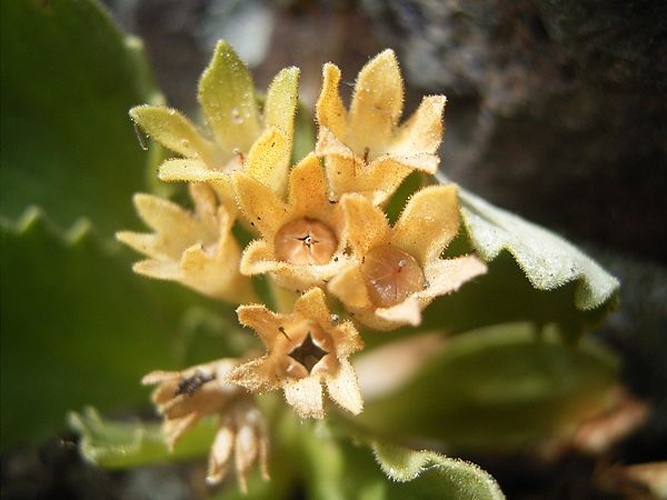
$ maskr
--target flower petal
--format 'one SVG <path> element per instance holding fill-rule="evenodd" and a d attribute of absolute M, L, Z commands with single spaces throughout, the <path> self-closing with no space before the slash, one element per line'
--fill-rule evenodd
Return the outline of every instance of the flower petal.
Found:
<path fill-rule="evenodd" d="M 237 195 L 238 204 L 244 217 L 272 244 L 274 235 L 280 228 L 289 209 L 288 205 L 280 199 L 272 189 L 258 180 L 244 173 L 239 173 L 234 176 L 234 185 Z"/>
<path fill-rule="evenodd" d="M 250 73 L 238 56 L 226 42 L 220 40 L 216 47 L 211 61 L 200 79 L 198 96 L 200 104 L 208 123 L 212 130 L 224 154 L 232 154 L 233 150 L 248 151 L 254 141 L 260 133 L 260 122 L 253 82 Z"/>
<path fill-rule="evenodd" d="M 266 306 L 258 304 L 240 306 L 237 310 L 238 319 L 241 324 L 254 329 L 267 347 L 271 347 L 275 338 L 282 333 L 280 329 L 282 323 L 280 317 L 275 313 L 269 310 Z M 254 369 L 259 369 L 260 365 L 252 361 L 253 364 L 246 363 L 247 367 L 243 370 Z"/>
<path fill-rule="evenodd" d="M 378 308 L 375 312 L 377 317 L 388 322 L 392 323 L 391 328 L 395 328 L 398 326 L 405 325 L 418 326 L 421 322 L 421 311 L 420 304 L 415 296 L 411 296 L 402 302 L 389 308 Z M 378 328 L 382 329 L 386 328 Z"/>
<path fill-rule="evenodd" d="M 324 172 L 319 160 L 315 154 L 309 154 L 295 166 L 290 175 L 289 185 L 290 203 L 293 207 L 294 216 L 317 216 L 323 213 L 329 202 Z"/>
<path fill-rule="evenodd" d="M 355 415 L 361 413 L 363 406 L 363 401 L 355 371 L 350 362 L 346 359 L 341 359 L 339 369 L 335 376 L 325 376 L 325 382 L 329 396 L 340 406 Z"/>
<path fill-rule="evenodd" d="M 279 386 L 279 382 L 271 372 L 271 363 L 266 355 L 264 357 L 248 361 L 238 366 L 227 374 L 225 381 L 238 385 L 252 392 L 263 393 L 274 389 Z"/>
<path fill-rule="evenodd" d="M 195 241 L 207 240 L 208 236 L 192 217 L 179 206 L 167 200 L 149 194 L 136 194 L 133 199 L 136 208 L 142 220 L 148 226 L 154 230 L 156 234 L 122 231 L 116 234 L 116 238 L 139 252 L 156 259 L 165 259 L 178 260 L 185 249 Z M 162 236 L 165 232 L 170 232 L 170 239 Z"/>
<path fill-rule="evenodd" d="M 234 450 L 236 471 L 240 489 L 243 493 L 247 493 L 247 485 L 246 474 L 248 470 L 257 459 L 259 452 L 259 448 L 258 437 L 253 427 L 244 423 L 238 428 L 236 436 Z"/>
<path fill-rule="evenodd" d="M 369 249 L 386 242 L 390 232 L 389 224 L 383 211 L 376 207 L 366 198 L 358 194 L 346 194 L 339 202 L 344 215 L 344 237 L 355 255 L 360 258 L 367 253 Z"/>
<path fill-rule="evenodd" d="M 359 73 L 350 107 L 349 128 L 346 139 L 354 151 L 358 154 L 368 147 L 372 156 L 375 157 L 386 152 L 386 147 L 400 118 L 403 107 L 403 82 L 396 57 L 392 50 L 388 49 L 379 54 L 366 64 Z"/>
<path fill-rule="evenodd" d="M 210 451 L 206 481 L 210 484 L 217 484 L 224 478 L 228 469 L 227 465 L 232 453 L 234 445 L 234 432 L 228 425 L 221 426 L 216 435 Z"/>
<path fill-rule="evenodd" d="M 289 67 L 282 70 L 275 76 L 267 91 L 264 109 L 264 120 L 266 128 L 275 127 L 281 130 L 288 138 L 291 146 L 294 127 L 294 119 L 298 102 L 297 95 L 298 85 L 300 70 L 296 67 Z"/>
<path fill-rule="evenodd" d="M 269 127 L 255 142 L 249 152 L 243 168 L 247 175 L 270 187 L 278 196 L 283 197 L 286 189 L 289 173 L 291 154 L 291 140 L 286 133 L 275 127 Z"/>
<path fill-rule="evenodd" d="M 323 392 L 320 380 L 314 377 L 307 377 L 296 381 L 286 381 L 283 386 L 285 396 L 287 403 L 294 407 L 298 415 L 303 418 L 324 418 L 323 399 Z"/>
<path fill-rule="evenodd" d="M 142 105 L 132 108 L 129 113 L 133 121 L 138 125 L 152 138 L 168 149 L 187 157 L 201 159 L 207 163 L 214 163 L 215 159 L 214 147 L 209 141 L 205 139 L 191 122 L 176 110 L 163 106 Z"/>
<path fill-rule="evenodd" d="M 417 259 L 422 266 L 437 258 L 448 244 L 456 235 L 459 229 L 460 217 L 457 196 L 457 189 L 455 185 L 426 187 L 414 194 L 408 202 L 394 228 L 391 238 L 391 242 Z"/>
<path fill-rule="evenodd" d="M 320 127 L 320 131 L 324 128 L 328 129 L 333 136 L 344 137 L 347 132 L 347 112 L 339 94 L 339 84 L 341 76 L 340 69 L 335 65 L 331 63 L 326 63 L 323 68 L 323 76 L 322 89 L 316 105 L 316 118 Z"/>
<path fill-rule="evenodd" d="M 159 166 L 158 173 L 158 178 L 163 181 L 170 182 L 178 181 L 193 182 L 205 182 L 212 186 L 227 208 L 231 209 L 234 204 L 229 202 L 234 200 L 234 193 L 232 187 L 230 176 L 227 172 L 231 171 L 235 168 L 240 168 L 241 165 L 239 157 L 234 156 L 231 162 L 235 165 L 232 169 L 229 165 L 225 172 L 208 168 L 206 164 L 198 160 L 188 159 L 172 159 L 166 160 Z"/>
<path fill-rule="evenodd" d="M 478 276 L 484 275 L 487 271 L 487 266 L 478 258 L 471 255 L 449 259 L 436 260 L 428 264 L 425 269 L 425 276 L 429 284 L 427 288 L 418 294 L 421 299 L 426 298 L 431 299 L 437 296 L 444 295 L 456 291 L 465 283 Z"/>
<path fill-rule="evenodd" d="M 329 310 L 326 304 L 326 298 L 323 290 L 319 288 L 312 288 L 298 298 L 294 305 L 294 312 L 312 320 L 321 325 L 325 326 L 331 323 L 331 319 Z"/>
<path fill-rule="evenodd" d="M 425 96 L 420 105 L 413 115 L 402 125 L 393 141 L 389 152 L 393 155 L 403 155 L 410 156 L 416 151 L 436 154 L 441 143 L 444 129 L 443 124 L 443 113 L 447 100 L 443 95 Z"/>
<path fill-rule="evenodd" d="M 372 307 L 372 302 L 368 293 L 363 275 L 360 270 L 359 266 L 354 265 L 350 265 L 335 275 L 329 282 L 327 286 L 327 290 L 336 297 L 349 309 L 353 311 L 364 309 Z"/>

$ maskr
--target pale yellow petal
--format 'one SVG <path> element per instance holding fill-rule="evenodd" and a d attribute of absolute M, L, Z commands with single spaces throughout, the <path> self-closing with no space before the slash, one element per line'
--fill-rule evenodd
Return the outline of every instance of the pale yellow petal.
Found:
<path fill-rule="evenodd" d="M 231 229 L 233 218 L 223 208 L 219 206 L 217 197 L 214 190 L 208 185 L 204 183 L 190 183 L 188 187 L 189 193 L 194 205 L 194 210 L 197 215 L 197 220 L 209 234 L 227 234 Z"/>
<path fill-rule="evenodd" d="M 393 154 L 387 155 L 388 158 L 404 166 L 410 170 L 416 170 L 430 174 L 434 174 L 437 170 L 440 162 L 440 158 L 438 154 L 434 154 L 422 152 L 415 152 L 417 153 L 404 155 L 400 154 Z"/>
<path fill-rule="evenodd" d="M 379 54 L 366 64 L 359 73 L 350 107 L 349 128 L 346 140 L 357 154 L 363 152 L 365 148 L 369 148 L 372 156 L 386 152 L 387 139 L 391 137 L 402 113 L 403 105 L 403 82 L 396 57 L 392 50 L 388 49 Z"/>
<path fill-rule="evenodd" d="M 291 145 L 293 135 L 294 125 L 294 119 L 298 100 L 297 93 L 300 70 L 296 67 L 289 67 L 282 70 L 275 76 L 267 91 L 264 109 L 264 120 L 266 128 L 275 127 L 285 133 Z"/>
<path fill-rule="evenodd" d="M 303 418 L 324 418 L 323 399 L 323 392 L 320 380 L 314 377 L 308 377 L 295 381 L 286 381 L 283 386 L 286 402 L 294 407 L 298 415 Z"/>
<path fill-rule="evenodd" d="M 285 132 L 275 127 L 271 127 L 266 129 L 253 145 L 248 154 L 243 169 L 246 174 L 269 187 L 280 197 L 284 197 L 289 173 L 292 146 L 290 138 Z"/>
<path fill-rule="evenodd" d="M 231 457 L 234 444 L 234 431 L 228 426 L 222 426 L 218 431 L 216 435 L 210 453 L 206 481 L 210 484 L 217 484 L 224 478 L 228 469 L 228 463 Z"/>
<path fill-rule="evenodd" d="M 247 472 L 258 457 L 259 451 L 258 440 L 255 431 L 253 427 L 246 424 L 240 426 L 237 430 L 234 447 L 236 474 L 240 489 L 243 493 L 247 493 L 247 483 L 246 476 Z"/>
<path fill-rule="evenodd" d="M 425 269 L 425 275 L 428 285 L 423 291 L 418 293 L 419 297 L 422 302 L 429 301 L 438 296 L 448 294 L 456 291 L 465 283 L 487 272 L 487 267 L 485 263 L 478 258 L 472 255 L 449 259 L 436 260 L 428 264 Z"/>
<path fill-rule="evenodd" d="M 236 384 L 252 392 L 262 393 L 274 389 L 278 387 L 278 381 L 273 373 L 271 373 L 270 366 L 267 356 L 258 359 L 254 359 L 242 364 L 229 372 L 225 378 L 226 381 Z"/>
<path fill-rule="evenodd" d="M 332 155 L 351 159 L 358 158 L 352 150 L 345 144 L 327 127 L 321 126 L 319 129 L 315 151 L 318 156 L 325 157 Z"/>
<path fill-rule="evenodd" d="M 421 322 L 421 309 L 420 304 L 416 297 L 412 296 L 402 302 L 389 308 L 378 308 L 375 312 L 377 317 L 390 323 L 392 329 L 403 325 L 418 326 Z"/>
<path fill-rule="evenodd" d="M 329 130 L 334 136 L 343 137 L 347 134 L 347 113 L 339 94 L 339 84 L 341 75 L 340 70 L 337 66 L 331 63 L 326 63 L 323 68 L 323 76 L 322 89 L 316 105 L 316 118 L 320 128 L 320 133 L 324 127 Z"/>
<path fill-rule="evenodd" d="M 350 362 L 346 359 L 341 359 L 339 369 L 335 375 L 325 377 L 325 381 L 328 393 L 331 399 L 343 408 L 355 415 L 361 413 L 363 406 L 363 401 L 355 371 Z"/>
<path fill-rule="evenodd" d="M 197 160 L 181 159 L 171 159 L 163 162 L 158 169 L 158 178 L 163 181 L 170 182 L 178 181 L 181 182 L 205 182 L 211 185 L 219 195 L 222 202 L 229 200 L 233 200 L 234 194 L 229 173 L 208 168 L 203 162 Z"/>
<path fill-rule="evenodd" d="M 323 290 L 319 288 L 312 288 L 298 298 L 294 305 L 294 311 L 302 316 L 310 319 L 323 326 L 325 326 L 331 323 L 331 319 L 329 310 L 326 304 L 326 298 Z"/>
<path fill-rule="evenodd" d="M 364 165 L 357 163 L 355 166 L 354 189 L 348 189 L 362 194 L 372 201 L 373 204 L 377 206 L 381 205 L 391 197 L 403 181 L 411 172 L 415 166 L 391 156 L 386 155 L 372 161 L 369 165 Z"/>
<path fill-rule="evenodd" d="M 181 276 L 181 272 L 177 263 L 173 261 L 151 260 L 143 260 L 138 262 L 133 265 L 132 269 L 135 273 L 143 275 L 151 278 L 170 281 L 178 281 Z"/>
<path fill-rule="evenodd" d="M 272 247 L 267 244 L 264 240 L 255 240 L 248 244 L 244 250 L 241 259 L 239 267 L 241 273 L 247 276 L 251 276 L 265 273 L 275 269 L 276 263 L 273 254 Z"/>
<path fill-rule="evenodd" d="M 133 201 L 136 209 L 142 221 L 149 227 L 158 233 L 170 233 L 171 239 L 179 242 L 189 242 L 188 247 L 193 240 L 197 240 L 203 237 L 205 233 L 200 226 L 187 211 L 183 210 L 180 206 L 166 199 L 148 194 L 138 193 L 133 196 Z M 176 245 L 180 253 L 184 247 L 180 245 Z"/>
<path fill-rule="evenodd" d="M 217 252 L 214 258 L 196 246 L 185 251 L 180 262 L 180 274 L 177 280 L 205 295 L 233 303 L 245 303 L 251 301 L 255 297 L 250 280 L 239 273 L 238 268 L 238 249 L 234 252 Z"/>
<path fill-rule="evenodd" d="M 144 194 L 135 194 L 134 203 L 141 218 L 156 234 L 141 233 L 122 231 L 116 234 L 117 239 L 138 251 L 153 258 L 177 260 L 183 251 L 191 245 L 193 241 L 203 241 L 209 239 L 206 231 L 193 220 L 187 212 L 177 205 L 161 198 Z M 170 238 L 164 238 L 163 233 L 171 230 Z"/>
<path fill-rule="evenodd" d="M 330 280 L 327 286 L 327 290 L 341 301 L 345 306 L 353 311 L 360 310 L 372 307 L 372 303 L 366 287 L 365 281 L 358 266 L 351 265 L 340 272 Z"/>
<path fill-rule="evenodd" d="M 389 235 L 389 224 L 383 211 L 373 205 L 371 201 L 358 194 L 346 194 L 339 202 L 344 215 L 344 238 L 354 254 L 360 258 L 367 253 L 369 249 L 387 242 Z"/>
<path fill-rule="evenodd" d="M 120 242 L 130 247 L 136 251 L 155 259 L 165 259 L 172 258 L 172 256 L 167 254 L 162 248 L 157 235 L 150 233 L 140 233 L 128 231 L 120 231 L 115 234 L 115 238 Z"/>
<path fill-rule="evenodd" d="M 290 197 L 289 201 L 293 208 L 294 214 L 300 216 L 316 216 L 323 213 L 328 205 L 328 196 L 325 178 L 324 171 L 317 156 L 310 154 L 295 166 L 290 175 Z"/>
<path fill-rule="evenodd" d="M 215 157 L 213 145 L 205 139 L 190 121 L 176 110 L 162 106 L 154 106 L 144 105 L 132 108 L 129 113 L 133 121 L 138 125 L 152 138 L 168 149 L 187 157 L 201 159 L 205 162 L 213 162 Z"/>
<path fill-rule="evenodd" d="M 459 229 L 460 216 L 457 195 L 457 189 L 455 185 L 433 186 L 422 189 L 413 195 L 408 202 L 394 228 L 391 238 L 391 242 L 417 259 L 423 266 L 440 255 L 443 250 L 456 235 Z"/>
<path fill-rule="evenodd" d="M 388 151 L 393 155 L 401 155 L 410 156 L 417 152 L 436 154 L 442 140 L 444 130 L 443 121 L 443 114 L 447 99 L 444 95 L 425 96 L 419 107 L 407 122 L 402 124 Z"/>
<path fill-rule="evenodd" d="M 272 243 L 276 233 L 280 228 L 289 209 L 287 204 L 277 197 L 276 193 L 269 187 L 257 180 L 243 173 L 240 173 L 234 176 L 234 185 L 236 190 L 238 203 L 241 212 L 250 223 L 254 227 L 266 238 Z"/>
<path fill-rule="evenodd" d="M 332 261 L 324 265 L 295 265 L 280 261 L 275 261 L 256 262 L 253 269 L 257 274 L 266 272 L 271 273 L 272 277 L 277 285 L 292 291 L 299 293 L 312 287 L 322 287 L 326 286 L 327 282 L 338 274 L 345 264 L 342 255 L 338 256 L 336 255 Z"/>
<path fill-rule="evenodd" d="M 270 347 L 277 336 L 281 335 L 280 328 L 282 325 L 282 321 L 279 315 L 271 311 L 264 304 L 252 304 L 240 306 L 237 310 L 238 320 L 243 325 L 252 328 L 260 337 L 266 346 Z"/>

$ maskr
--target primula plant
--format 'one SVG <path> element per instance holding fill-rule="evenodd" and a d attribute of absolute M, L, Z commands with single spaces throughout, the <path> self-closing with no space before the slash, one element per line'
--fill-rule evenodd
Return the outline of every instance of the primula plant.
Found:
<path fill-rule="evenodd" d="M 404 112 L 404 84 L 395 52 L 387 49 L 369 60 L 356 77 L 349 103 L 341 90 L 341 71 L 333 62 L 323 66 L 321 90 L 313 113 L 314 142 L 309 131 L 295 127 L 298 102 L 298 68 L 280 70 L 265 93 L 254 87 L 252 76 L 231 46 L 221 40 L 199 82 L 200 120 L 190 119 L 151 96 L 151 104 L 136 103 L 128 112 L 138 132 L 155 141 L 144 157 L 150 172 L 158 155 L 157 176 L 170 190 L 151 181 L 132 200 L 144 230 L 120 230 L 116 239 L 145 257 L 132 266 L 138 275 L 175 282 L 153 293 L 147 323 L 137 320 L 127 332 L 142 348 L 117 363 L 146 368 L 135 380 L 152 388 L 151 399 L 161 421 L 106 421 L 92 408 L 69 416 L 70 425 L 79 433 L 82 456 L 104 467 L 119 468 L 208 455 L 208 469 L 202 476 L 219 498 L 291 498 L 297 490 L 311 498 L 504 498 L 494 478 L 473 464 L 447 455 L 510 451 L 546 440 L 565 439 L 578 424 L 609 407 L 616 366 L 610 354 L 584 336 L 612 309 L 619 283 L 583 253 L 553 234 L 484 201 L 448 180 L 439 156 L 446 99 L 440 95 L 424 97 L 414 113 Z M 55 239 L 43 215 L 32 211 L 21 223 L 2 226 L 16 249 L 26 237 Z M 165 327 L 165 317 L 189 326 L 180 357 L 155 332 Z M 117 268 L 104 279 L 130 281 L 125 290 L 134 290 L 136 278 Z M 114 296 L 125 303 L 135 295 L 109 294 L 105 307 L 122 315 Z M 139 68 L 136 48 L 123 47 L 128 67 Z M 15 13 L 39 23 L 34 6 L 17 8 Z M 195 331 L 213 332 L 198 350 Z M 85 12 L 109 30 L 95 7 Z M 56 15 L 66 16 L 72 7 L 52 6 Z M 127 377 L 116 379 L 115 391 L 124 392 Z M 107 151 L 120 170 L 124 157 Z M 132 222 L 119 218 L 118 230 Z M 172 292 L 182 286 L 194 293 Z M 20 185 L 19 175 L 7 179 Z M 129 365 L 144 353 L 143 362 Z"/>

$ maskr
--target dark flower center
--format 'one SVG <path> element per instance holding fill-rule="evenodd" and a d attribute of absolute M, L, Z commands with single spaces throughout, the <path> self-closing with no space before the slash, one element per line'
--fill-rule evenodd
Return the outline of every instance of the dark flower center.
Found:
<path fill-rule="evenodd" d="M 289 356 L 304 366 L 309 374 L 313 368 L 328 352 L 324 350 L 315 343 L 310 332 L 309 333 L 301 344 L 290 352 Z"/>

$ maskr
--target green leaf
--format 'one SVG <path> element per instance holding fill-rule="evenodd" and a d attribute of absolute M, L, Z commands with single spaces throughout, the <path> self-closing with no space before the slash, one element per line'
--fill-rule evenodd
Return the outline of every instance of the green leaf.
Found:
<path fill-rule="evenodd" d="M 618 280 L 609 274 L 594 261 L 570 243 L 551 232 L 502 209 L 498 208 L 461 188 L 460 192 L 463 220 L 474 249 L 486 262 L 492 261 L 504 250 L 511 254 L 533 287 L 538 290 L 554 290 L 574 281 L 574 305 L 578 310 L 587 311 L 599 308 L 610 302 L 617 293 L 619 286 Z"/>
<path fill-rule="evenodd" d="M 442 349 L 424 356 L 421 367 L 372 397 L 366 398 L 364 411 L 355 421 L 378 434 L 421 442 L 435 439 L 455 449 L 468 452 L 515 450 L 536 440 L 559 437 L 584 420 L 597 414 L 606 407 L 616 376 L 616 365 L 614 357 L 599 345 L 585 340 L 577 348 L 560 342 L 555 331 L 538 333 L 529 325 L 515 324 L 474 331 L 445 340 Z M 386 369 L 386 359 L 378 358 L 378 370 Z M 363 362 L 373 367 L 372 351 Z M 399 367 L 404 362 L 397 358 L 394 362 Z"/>
<path fill-rule="evenodd" d="M 456 500 L 461 499 L 492 500 L 504 498 L 498 486 L 492 477 L 475 465 L 460 460 L 448 458 L 433 452 L 423 451 L 419 452 L 392 445 L 370 442 L 361 434 L 354 435 L 354 442 L 348 438 L 336 438 L 330 430 L 322 425 L 314 427 L 314 432 L 302 435 L 305 456 L 303 461 L 308 497 L 315 500 L 346 500 L 350 499 L 367 500 L 438 499 L 446 498 Z"/>
<path fill-rule="evenodd" d="M 184 435 L 171 453 L 162 433 L 160 424 L 136 421 L 130 422 L 112 422 L 102 419 L 94 408 L 88 407 L 81 414 L 73 412 L 68 415 L 68 424 L 81 436 L 80 450 L 84 458 L 97 465 L 111 469 L 122 468 L 196 458 L 205 456 L 213 441 L 218 424 L 217 419 L 204 419 Z"/>
<path fill-rule="evenodd" d="M 17 225 L 0 219 L 2 246 L 0 258 L 1 309 L 1 379 L 0 426 L 3 446 L 40 438 L 63 427 L 66 411 L 90 404 L 106 410 L 148 404 L 149 389 L 140 386 L 140 379 L 148 370 L 181 368 L 184 362 L 195 361 L 206 353 L 208 362 L 212 352 L 225 356 L 225 340 L 195 333 L 195 329 L 203 332 L 212 330 L 201 320 L 187 320 L 185 312 L 189 306 L 210 309 L 210 302 L 174 284 L 147 280 L 132 274 L 130 253 L 118 245 L 102 244 L 86 222 L 82 222 L 63 235 L 38 209 L 31 209 Z"/>
<path fill-rule="evenodd" d="M 462 460 L 449 458 L 431 451 L 416 451 L 396 446 L 376 443 L 373 447 L 376 459 L 389 478 L 399 482 L 414 481 L 419 484 L 415 486 L 415 492 L 420 491 L 419 495 L 412 495 L 413 498 L 442 498 L 478 500 L 497 500 L 505 498 L 495 480 L 489 474 L 473 464 Z M 394 490 L 404 490 L 395 498 L 408 498 L 406 488 L 395 486 Z"/>
<path fill-rule="evenodd" d="M 146 171 L 146 154 L 140 147 L 126 112 L 132 105 L 158 100 L 138 40 L 123 36 L 97 2 L 66 0 L 47 2 L 32 0 L 2 2 L 1 28 L 2 56 L 1 74 L 2 120 L 0 147 L 2 154 L 0 173 L 3 195 L 0 199 L 0 214 L 13 219 L 20 217 L 29 205 L 40 205 L 59 224 L 67 228 L 83 214 L 90 218 L 103 237 L 109 237 L 118 229 L 136 220 L 130 201 L 132 193 L 142 188 Z"/>

